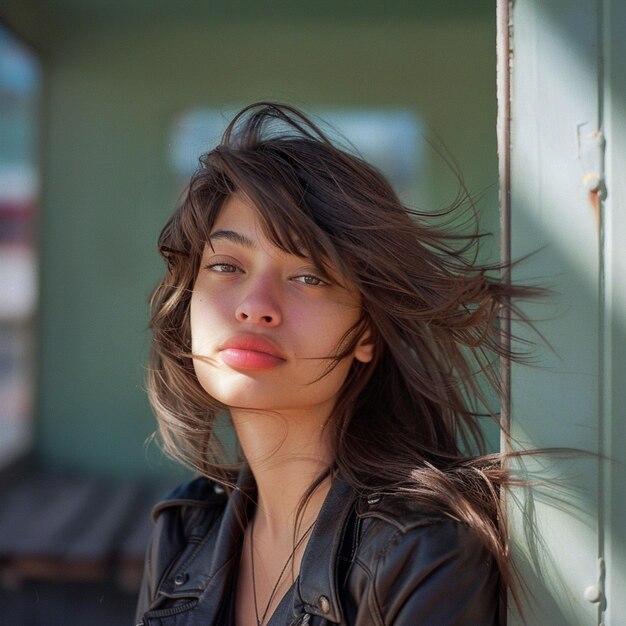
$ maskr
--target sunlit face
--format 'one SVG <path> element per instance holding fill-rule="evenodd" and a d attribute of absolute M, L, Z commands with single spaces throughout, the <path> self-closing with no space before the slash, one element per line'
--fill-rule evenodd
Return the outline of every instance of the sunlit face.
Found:
<path fill-rule="evenodd" d="M 257 212 L 238 195 L 233 195 L 224 204 L 211 231 L 210 245 L 206 245 L 191 299 L 190 318 L 195 371 L 200 383 L 207 393 L 227 406 L 284 412 L 307 411 L 329 415 L 354 359 L 367 363 L 372 357 L 372 346 L 362 337 L 353 353 L 342 359 L 332 371 L 323 376 L 342 344 L 343 335 L 360 319 L 360 299 L 357 291 L 321 279 L 319 272 L 309 259 L 290 254 L 276 247 L 264 236 Z"/>

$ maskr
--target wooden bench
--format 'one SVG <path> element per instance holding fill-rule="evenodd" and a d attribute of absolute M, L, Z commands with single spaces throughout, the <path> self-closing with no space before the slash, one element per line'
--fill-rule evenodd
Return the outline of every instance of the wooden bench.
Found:
<path fill-rule="evenodd" d="M 168 489 L 165 485 L 148 486 L 135 481 L 110 481 L 67 474 L 32 471 L 20 474 L 0 483 L 0 573 L 4 585 L 15 588 L 27 580 L 48 580 L 74 582 L 101 580 L 114 577 L 122 588 L 130 593 L 137 590 L 142 574 L 145 551 L 152 525 L 150 517 L 151 508 Z"/>

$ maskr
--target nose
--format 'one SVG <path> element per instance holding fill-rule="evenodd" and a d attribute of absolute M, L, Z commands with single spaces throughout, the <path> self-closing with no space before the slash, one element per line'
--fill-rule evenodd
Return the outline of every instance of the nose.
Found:
<path fill-rule="evenodd" d="M 271 283 L 271 281 L 266 279 L 259 279 L 250 284 L 248 289 L 235 311 L 235 316 L 238 321 L 261 325 L 262 326 L 271 327 L 279 325 L 282 321 L 282 316 L 275 287 Z"/>

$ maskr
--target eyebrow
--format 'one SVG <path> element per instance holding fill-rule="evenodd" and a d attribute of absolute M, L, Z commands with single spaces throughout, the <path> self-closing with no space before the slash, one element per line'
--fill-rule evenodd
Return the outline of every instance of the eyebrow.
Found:
<path fill-rule="evenodd" d="M 217 230 L 209 236 L 209 240 L 211 241 L 222 239 L 227 240 L 246 248 L 255 248 L 256 244 L 246 236 L 235 231 L 229 230 Z"/>

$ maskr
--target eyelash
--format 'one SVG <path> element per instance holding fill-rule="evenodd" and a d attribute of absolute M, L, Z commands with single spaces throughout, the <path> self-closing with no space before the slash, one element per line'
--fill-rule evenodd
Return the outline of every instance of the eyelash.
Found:
<path fill-rule="evenodd" d="M 302 284 L 315 287 L 328 285 L 328 283 L 318 276 L 311 274 L 304 274 L 293 277 L 293 279 Z M 239 267 L 231 263 L 213 263 L 206 266 L 204 268 L 218 273 L 230 274 L 242 270 Z M 227 270 L 216 268 L 228 268 Z M 311 280 L 315 282 L 308 282 Z"/>
<path fill-rule="evenodd" d="M 205 269 L 209 269 L 218 273 L 233 273 L 241 269 L 235 265 L 231 263 L 226 263 L 220 262 L 222 263 L 213 263 L 206 266 Z M 225 267 L 229 268 L 227 271 L 215 269 L 220 267 L 225 268 Z"/>

